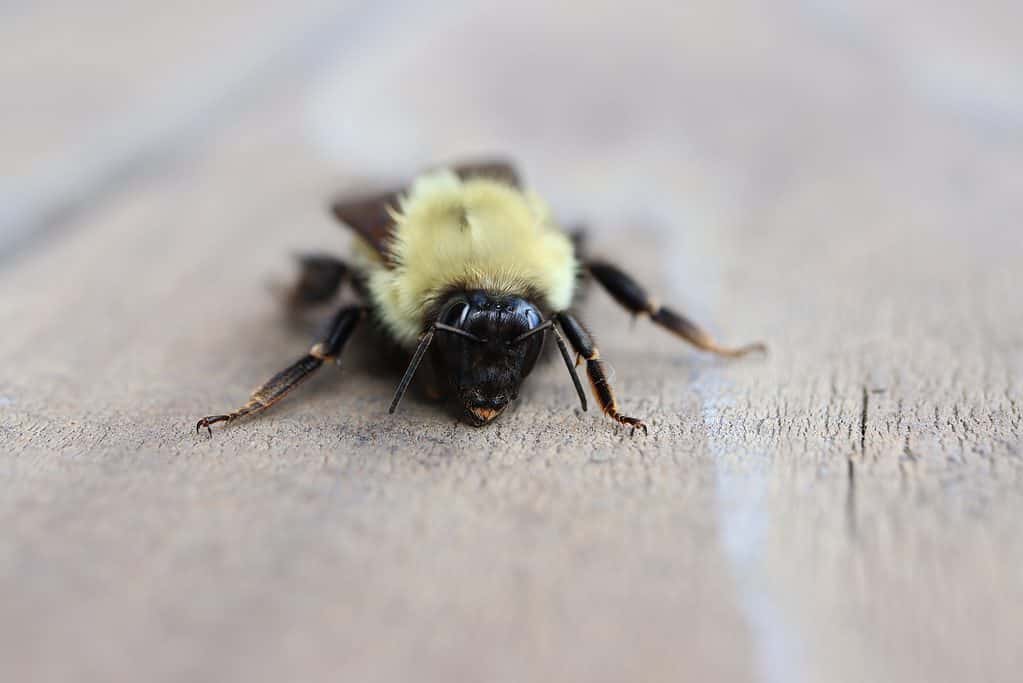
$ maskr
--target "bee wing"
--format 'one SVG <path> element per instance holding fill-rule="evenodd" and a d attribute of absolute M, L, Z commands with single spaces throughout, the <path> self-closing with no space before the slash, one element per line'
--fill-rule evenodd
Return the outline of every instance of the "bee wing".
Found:
<path fill-rule="evenodd" d="M 510 161 L 503 159 L 483 159 L 452 165 L 451 169 L 460 178 L 464 180 L 475 177 L 482 177 L 500 181 L 519 189 L 522 185 L 520 177 L 515 167 Z"/>
<path fill-rule="evenodd" d="M 351 228 L 378 253 L 387 261 L 389 258 L 388 243 L 391 237 L 391 230 L 394 222 L 389 211 L 398 207 L 398 201 L 401 194 L 401 190 L 345 197 L 338 200 L 331 205 L 332 213 L 338 220 Z"/>
<path fill-rule="evenodd" d="M 388 244 L 392 234 L 393 220 L 390 212 L 398 208 L 400 198 L 408 188 L 400 188 L 395 190 L 340 198 L 331 205 L 332 213 L 338 220 L 351 228 L 391 265 Z M 517 188 L 521 188 L 521 181 L 513 164 L 506 160 L 498 159 L 483 159 L 450 165 L 450 169 L 460 178 L 464 180 L 477 177 L 482 177 L 503 182 Z"/>

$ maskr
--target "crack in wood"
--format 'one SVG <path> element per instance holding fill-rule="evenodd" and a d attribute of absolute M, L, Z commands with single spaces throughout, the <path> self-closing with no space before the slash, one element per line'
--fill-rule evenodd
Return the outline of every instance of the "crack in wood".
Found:
<path fill-rule="evenodd" d="M 861 458 L 865 457 L 866 436 L 869 405 L 869 394 L 867 386 L 863 384 L 862 391 L 861 413 L 860 428 L 860 454 Z"/>

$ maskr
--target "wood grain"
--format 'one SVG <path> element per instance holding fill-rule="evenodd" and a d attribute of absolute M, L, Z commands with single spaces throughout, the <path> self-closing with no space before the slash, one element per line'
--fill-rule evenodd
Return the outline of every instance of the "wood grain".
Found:
<path fill-rule="evenodd" d="M 864 3 L 844 13 L 821 4 L 753 8 L 726 2 L 668 11 L 641 3 L 624 15 L 611 3 L 551 8 L 527 3 L 505 9 L 462 7 L 386 27 L 372 42 L 277 90 L 213 136 L 193 141 L 160 173 L 112 192 L 55 238 L 0 270 L 0 441 L 0 659 L 18 680 L 311 680 L 538 680 L 907 681 L 1012 680 L 1023 663 L 1016 642 L 1022 630 L 1023 310 L 1018 307 L 1023 123 L 1011 95 L 1021 49 L 1002 37 L 1015 12 L 995 4 L 933 14 L 925 29 L 910 21 L 920 6 Z M 358 333 L 339 373 L 329 368 L 265 416 L 204 438 L 194 435 L 194 419 L 230 406 L 307 347 L 312 332 L 288 326 L 266 284 L 293 275 L 289 252 L 345 246 L 325 207 L 338 189 L 402 176 L 426 161 L 507 149 L 521 157 L 527 177 L 567 218 L 592 224 L 592 246 L 729 342 L 768 341 L 769 357 L 728 363 L 700 355 L 592 291 L 581 309 L 613 369 L 623 411 L 647 418 L 650 436 L 631 438 L 579 404 L 557 364 L 538 371 L 516 408 L 487 429 L 469 429 L 431 405 L 409 399 L 392 418 L 385 411 L 396 378 L 376 371 Z"/>
<path fill-rule="evenodd" d="M 0 8 L 0 36 L 8 56 L 0 66 L 0 82 L 4 90 L 4 125 L 0 135 L 0 259 L 8 258 L 60 228 L 110 195 L 163 170 L 179 153 L 272 92 L 286 86 L 295 73 L 306 74 L 325 59 L 359 43 L 359 30 L 370 27 L 376 17 L 372 3 L 308 1 L 252 4 L 227 0 L 212 2 L 144 2 L 38 3 L 30 7 Z M 397 3 L 378 3 L 374 6 L 393 9 Z"/>

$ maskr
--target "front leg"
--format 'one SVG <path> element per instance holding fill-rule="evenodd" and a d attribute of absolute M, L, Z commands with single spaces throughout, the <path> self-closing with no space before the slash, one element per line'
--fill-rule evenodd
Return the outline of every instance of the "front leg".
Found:
<path fill-rule="evenodd" d="M 766 352 L 766 346 L 760 342 L 736 348 L 722 347 L 703 330 L 684 316 L 656 302 L 639 283 L 615 266 L 604 262 L 589 262 L 585 267 L 599 284 L 621 305 L 633 313 L 649 315 L 653 322 L 679 336 L 700 349 L 728 357 L 739 357 L 755 351 Z"/>
<path fill-rule="evenodd" d="M 617 422 L 631 427 L 634 434 L 636 429 L 642 429 L 645 435 L 648 429 L 642 420 L 624 415 L 619 412 L 614 392 L 607 379 L 603 364 L 599 357 L 599 351 L 591 336 L 577 319 L 568 312 L 556 313 L 555 318 L 575 352 L 586 361 L 586 369 L 593 393 L 604 413 Z"/>
<path fill-rule="evenodd" d="M 349 306 L 341 309 L 335 316 L 325 337 L 294 363 L 275 375 L 252 393 L 247 403 L 231 413 L 204 417 L 195 425 L 198 433 L 205 427 L 212 437 L 211 425 L 219 423 L 231 423 L 241 418 L 259 413 L 272 406 L 321 367 L 325 361 L 336 361 L 341 351 L 359 322 L 365 315 L 365 308 L 360 306 Z"/>

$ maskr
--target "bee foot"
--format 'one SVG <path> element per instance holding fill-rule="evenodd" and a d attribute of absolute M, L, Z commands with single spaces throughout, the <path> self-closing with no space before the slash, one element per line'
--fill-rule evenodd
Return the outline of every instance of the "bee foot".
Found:
<path fill-rule="evenodd" d="M 209 437 L 212 438 L 212 432 L 211 425 L 223 422 L 228 422 L 231 420 L 231 416 L 227 415 L 215 415 L 205 417 L 198 421 L 196 425 L 196 433 L 199 434 L 202 428 L 206 428 L 209 434 Z"/>

